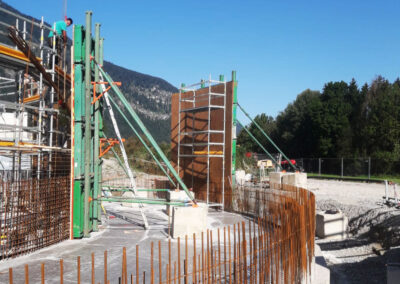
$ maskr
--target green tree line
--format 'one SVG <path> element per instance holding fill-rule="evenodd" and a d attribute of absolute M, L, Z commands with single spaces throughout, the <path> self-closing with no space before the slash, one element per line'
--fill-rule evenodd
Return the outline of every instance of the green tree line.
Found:
<path fill-rule="evenodd" d="M 274 118 L 263 113 L 256 116 L 255 120 L 290 158 L 343 157 L 368 157 L 389 161 L 400 161 L 400 78 L 391 83 L 380 75 L 369 84 L 359 87 L 354 79 L 349 84 L 343 81 L 326 83 L 322 91 L 313 91 L 308 89 L 299 94 L 296 99 Z M 242 151 L 263 152 L 243 129 L 238 136 L 238 144 Z M 259 141 L 272 153 L 276 153 L 253 123 L 247 126 Z"/>

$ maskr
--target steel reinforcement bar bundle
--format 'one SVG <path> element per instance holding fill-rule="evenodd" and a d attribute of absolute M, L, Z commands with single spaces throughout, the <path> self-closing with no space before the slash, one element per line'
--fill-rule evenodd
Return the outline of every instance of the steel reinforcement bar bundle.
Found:
<path fill-rule="evenodd" d="M 158 241 L 150 243 L 150 255 L 142 254 L 145 250 L 136 244 L 135 255 L 128 255 L 125 247 L 121 250 L 120 266 L 120 274 L 110 273 L 110 266 L 119 265 L 113 260 L 110 264 L 107 259 L 107 251 L 99 257 L 91 253 L 91 263 L 81 263 L 81 258 L 77 257 L 75 264 L 68 263 L 68 270 L 76 270 L 76 283 L 182 283 L 301 283 L 310 281 L 311 267 L 314 251 L 315 213 L 315 202 L 314 195 L 305 189 L 282 185 L 273 185 L 268 189 L 258 189 L 241 187 L 236 189 L 236 198 L 238 211 L 249 216 L 248 223 L 244 221 L 212 231 L 204 232 L 173 241 L 164 242 Z M 46 279 L 59 280 L 63 284 L 66 262 L 62 259 L 53 264 L 46 262 L 52 269 L 52 274 L 46 276 L 45 263 L 38 264 L 33 270 L 41 274 L 34 276 L 35 280 L 44 283 Z M 29 274 L 30 267 L 25 264 L 25 284 L 32 278 Z M 13 269 L 9 268 L 9 283 L 13 283 Z M 95 263 L 100 263 L 102 270 L 95 273 Z M 54 275 L 54 265 L 58 267 L 59 275 Z M 161 258 L 166 256 L 167 252 L 169 258 Z M 257 206 L 253 206 L 255 200 Z"/>

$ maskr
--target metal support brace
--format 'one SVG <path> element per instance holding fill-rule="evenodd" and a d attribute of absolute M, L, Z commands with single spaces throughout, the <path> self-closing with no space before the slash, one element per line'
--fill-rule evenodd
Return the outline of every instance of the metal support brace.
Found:
<path fill-rule="evenodd" d="M 268 140 L 278 151 L 278 152 L 282 154 L 282 155 L 291 166 L 296 172 L 297 169 L 287 156 L 283 153 L 280 149 L 273 141 L 265 132 L 258 123 L 253 120 L 250 116 L 242 107 L 239 103 L 237 104 L 242 111 L 261 132 Z"/>
<path fill-rule="evenodd" d="M 251 133 L 238 119 L 236 119 L 237 123 L 241 125 L 241 126 L 248 134 L 262 149 L 271 159 L 281 170 L 282 168 L 281 166 L 273 157 L 262 145 Z"/>
<path fill-rule="evenodd" d="M 125 166 L 131 185 L 131 191 L 135 197 L 138 195 L 136 189 L 136 183 L 133 174 L 129 165 L 128 159 L 120 132 L 111 106 L 108 97 L 108 93 L 105 89 L 105 85 L 103 83 L 102 86 L 104 94 L 104 97 L 107 109 L 108 109 L 111 119 L 117 138 L 119 142 L 120 149 L 122 154 Z M 143 208 L 143 204 L 139 202 L 139 207 L 144 223 L 144 227 L 146 230 L 149 226 L 148 225 L 147 219 L 144 213 Z M 102 75 L 101 73 L 100 76 L 103 81 Z M 110 85 L 112 85 L 111 82 Z"/>
<path fill-rule="evenodd" d="M 160 168 L 162 170 L 169 180 L 174 186 L 176 188 L 177 185 L 176 184 L 172 179 L 160 162 L 154 154 L 150 148 L 141 136 L 129 121 L 128 119 L 119 107 L 112 98 L 110 95 L 108 98 L 114 106 L 119 112 L 121 116 L 125 119 L 126 122 L 130 127 L 134 133 L 138 138 L 143 145 L 155 161 Z"/>

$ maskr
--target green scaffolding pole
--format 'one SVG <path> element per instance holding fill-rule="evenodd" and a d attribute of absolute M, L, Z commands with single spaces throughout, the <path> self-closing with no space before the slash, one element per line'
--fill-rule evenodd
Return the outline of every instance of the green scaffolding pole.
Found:
<path fill-rule="evenodd" d="M 94 147 L 93 151 L 94 165 L 94 194 L 95 198 L 99 198 L 101 193 L 99 188 L 100 180 L 100 172 L 101 170 L 100 165 L 99 150 L 100 128 L 99 129 L 100 121 L 100 105 L 98 99 L 94 105 Z M 93 231 L 98 231 L 98 223 L 100 219 L 101 214 L 99 210 L 100 206 L 98 201 L 93 201 L 93 210 L 92 208 L 93 216 Z M 100 24 L 96 22 L 95 27 L 95 57 L 97 61 L 99 61 L 100 43 Z M 95 68 L 94 82 L 99 82 L 99 73 L 97 68 Z M 98 85 L 96 86 L 96 91 L 95 89 L 96 95 L 99 91 Z"/>
<path fill-rule="evenodd" d="M 116 103 L 110 95 L 109 98 L 112 103 L 119 112 L 126 122 L 130 127 L 134 133 L 138 138 L 145 148 L 150 154 L 157 164 L 167 177 L 172 184 L 176 187 L 176 185 L 175 183 L 161 164 L 157 158 L 148 146 L 147 144 L 139 134 L 137 131 L 129 121 L 128 119 Z"/>
<path fill-rule="evenodd" d="M 91 186 L 91 177 L 90 173 L 91 167 L 91 104 L 91 64 L 90 60 L 92 39 L 91 38 L 91 20 L 92 12 L 88 11 L 86 14 L 86 21 L 85 42 L 86 46 L 85 51 L 85 119 L 84 117 L 85 123 L 84 141 L 85 147 L 85 157 L 84 161 L 85 165 L 84 176 L 84 220 L 83 237 L 89 237 L 90 223 L 89 225 L 90 214 L 89 201 Z"/>
<path fill-rule="evenodd" d="M 294 170 L 298 170 L 296 168 L 290 160 L 280 149 L 273 141 L 264 131 L 257 122 L 254 121 L 247 112 L 243 109 L 239 103 L 237 104 L 242 111 L 251 121 L 261 132 L 268 140 L 282 155 L 288 163 L 292 166 Z"/>
<path fill-rule="evenodd" d="M 279 165 L 275 159 L 273 157 L 262 145 L 251 133 L 238 119 L 236 119 L 237 123 L 239 123 L 242 127 L 249 135 L 262 149 L 271 159 L 280 169 L 282 169 L 281 165 Z"/>
<path fill-rule="evenodd" d="M 196 202 L 187 187 L 179 176 L 176 172 L 159 146 L 136 113 L 132 108 L 122 93 L 119 89 L 114 83 L 110 76 L 106 73 L 100 65 L 96 62 L 97 66 L 104 77 L 121 101 L 125 107 L 149 141 L 168 168 L 183 189 L 191 200 L 196 204 Z"/>
<path fill-rule="evenodd" d="M 233 92 L 233 96 L 232 115 L 232 148 L 231 146 L 232 151 L 231 155 L 232 155 L 232 184 L 233 188 L 236 184 L 236 174 L 235 176 L 236 170 L 236 153 L 237 139 L 236 135 L 237 115 L 237 88 L 238 82 L 236 78 L 236 71 L 232 71 Z"/>
<path fill-rule="evenodd" d="M 104 185 L 102 190 L 107 191 L 125 192 L 131 192 L 131 190 L 127 188 L 113 188 L 105 186 Z M 165 192 L 169 191 L 169 189 L 137 189 L 138 192 Z"/>

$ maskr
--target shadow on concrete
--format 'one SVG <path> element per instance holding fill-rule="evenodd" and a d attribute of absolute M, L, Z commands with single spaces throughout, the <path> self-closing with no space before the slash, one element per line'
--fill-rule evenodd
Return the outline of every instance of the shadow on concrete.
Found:
<path fill-rule="evenodd" d="M 343 249 L 348 248 L 358 247 L 366 245 L 370 242 L 369 241 L 365 239 L 345 239 L 347 240 L 334 241 L 323 243 L 318 243 L 322 251 L 326 251 Z"/>
<path fill-rule="evenodd" d="M 331 271 L 331 283 L 335 284 L 338 283 L 387 283 L 387 264 L 396 263 L 400 263 L 400 247 L 391 249 L 381 256 L 375 255 L 371 255 L 367 258 L 358 262 L 346 262 L 328 265 L 328 267 Z M 366 241 L 362 240 L 346 240 L 332 243 L 320 244 L 319 245 L 322 251 L 327 251 L 335 249 L 331 246 L 336 246 L 337 249 L 361 246 Z M 347 257 L 336 257 L 338 260 L 345 261 Z M 350 257 L 365 256 L 365 254 L 360 254 L 358 255 L 353 255 Z M 394 283 L 400 283 L 400 278 L 399 281 Z M 318 262 L 317 257 L 315 262 Z M 325 249 L 323 248 L 325 244 Z"/>
<path fill-rule="evenodd" d="M 328 266 L 331 271 L 331 284 L 354 283 L 386 283 L 386 256 L 372 256 L 359 262 L 350 263 L 332 264 Z"/>

